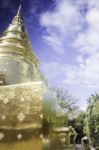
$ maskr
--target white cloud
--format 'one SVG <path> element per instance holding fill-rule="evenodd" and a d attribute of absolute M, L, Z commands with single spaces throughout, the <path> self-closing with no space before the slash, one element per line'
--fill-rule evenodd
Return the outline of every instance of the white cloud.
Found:
<path fill-rule="evenodd" d="M 79 59 L 78 60 L 80 64 L 79 71 L 79 80 L 83 80 L 83 84 L 87 84 L 88 86 L 93 87 L 97 86 L 99 87 L 99 55 L 99 9 L 98 10 L 97 6 L 99 7 L 99 5 L 96 6 L 95 4 L 87 13 L 85 17 L 85 21 L 87 22 L 88 26 L 87 30 L 83 31 L 85 32 L 80 32 L 77 38 L 74 42 L 74 45 L 76 49 L 77 47 L 79 54 L 80 52 L 80 57 L 82 54 L 82 57 Z M 85 59 L 83 56 L 87 56 L 86 55 L 88 56 Z"/>
<path fill-rule="evenodd" d="M 65 46 L 66 46 L 66 42 L 70 42 L 69 41 L 68 39 L 73 37 L 74 31 L 77 32 L 80 28 L 80 22 L 83 21 L 79 18 L 81 18 L 80 14 L 77 10 L 76 7 L 73 6 L 72 3 L 71 3 L 66 0 L 60 0 L 62 1 L 58 1 L 56 7 L 53 11 L 48 11 L 44 13 L 41 15 L 41 19 L 40 21 L 42 26 L 46 28 L 46 35 L 44 35 L 44 39 L 57 53 L 64 53 L 66 49 Z"/>
<path fill-rule="evenodd" d="M 77 52 L 76 53 L 76 59 L 77 63 L 75 64 L 67 64 L 56 62 L 53 61 L 49 63 L 50 64 L 46 63 L 43 65 L 43 70 L 49 80 L 53 83 L 57 81 L 61 82 L 68 84 L 75 84 L 80 86 L 95 87 L 93 88 L 99 87 L 99 2 L 92 0 L 84 1 L 76 0 L 74 5 L 71 1 L 65 0 L 61 0 L 61 2 L 57 0 L 57 6 L 54 11 L 50 12 L 49 11 L 42 14 L 41 19 L 41 25 L 46 28 L 47 33 L 43 35 L 44 41 L 45 39 L 47 43 L 52 46 L 57 53 L 65 53 L 65 48 L 66 42 L 71 44 L 73 47 L 73 51 Z M 85 13 L 82 17 L 79 11 L 79 10 L 82 4 L 83 6 L 86 2 L 88 9 Z M 76 37 L 75 39 L 73 38 Z"/>
<path fill-rule="evenodd" d="M 96 8 L 92 8 L 87 14 L 85 18 L 86 23 L 87 21 L 88 26 L 87 30 L 84 31 L 79 33 L 78 37 L 77 38 L 74 43 L 74 47 L 78 48 L 78 51 L 82 53 L 83 54 L 87 54 L 92 55 L 98 51 L 99 51 L 99 10 Z"/>
<path fill-rule="evenodd" d="M 75 85 L 81 86 L 92 87 L 90 88 L 95 87 L 93 88 L 99 87 L 99 65 L 98 67 L 99 61 L 99 53 L 97 57 L 97 55 L 92 56 L 91 58 L 87 58 L 86 60 L 79 64 L 81 65 L 77 67 L 78 66 L 71 65 L 73 66 L 65 64 L 53 61 L 54 62 L 47 63 L 43 63 L 42 66 L 42 70 L 46 76 L 46 78 L 50 81 L 48 82 L 52 85 L 54 85 L 58 83 L 64 84 L 64 83 L 68 85 L 68 84 L 71 85 L 77 84 Z"/>
<path fill-rule="evenodd" d="M 46 40 L 47 43 L 51 46 L 52 46 L 55 51 L 59 53 L 63 53 L 64 51 L 64 47 L 62 41 L 62 40 L 57 34 L 57 36 L 54 34 L 50 35 L 52 36 L 45 36 L 44 34 L 43 39 Z"/>
<path fill-rule="evenodd" d="M 87 5 L 89 9 L 96 7 L 94 8 L 99 8 L 99 1 L 97 0 L 74 0 L 76 1 L 74 2 L 77 6 L 81 5 L 80 6 L 84 4 Z M 73 0 L 71 0 L 73 1 L 75 1 Z"/>

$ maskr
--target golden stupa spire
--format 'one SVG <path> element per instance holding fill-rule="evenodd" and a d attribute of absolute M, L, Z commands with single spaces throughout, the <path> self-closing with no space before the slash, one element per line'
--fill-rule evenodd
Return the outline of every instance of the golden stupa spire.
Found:
<path fill-rule="evenodd" d="M 14 18 L 12 22 L 14 25 L 14 23 L 18 24 L 22 24 L 23 23 L 22 12 L 22 1 L 20 0 L 20 3 L 19 8 L 17 14 Z"/>
<path fill-rule="evenodd" d="M 25 61 L 34 63 L 36 65 L 38 64 L 38 60 L 34 53 L 33 52 L 28 36 L 25 30 L 24 22 L 22 16 L 22 1 L 20 0 L 20 3 L 18 11 L 16 15 L 12 21 L 12 24 L 10 24 L 6 31 L 3 34 L 0 38 L 0 58 L 1 56 L 8 57 L 12 57 L 23 60 Z"/>
<path fill-rule="evenodd" d="M 22 0 L 20 0 L 20 3 L 18 11 L 17 16 L 21 16 L 22 3 Z"/>

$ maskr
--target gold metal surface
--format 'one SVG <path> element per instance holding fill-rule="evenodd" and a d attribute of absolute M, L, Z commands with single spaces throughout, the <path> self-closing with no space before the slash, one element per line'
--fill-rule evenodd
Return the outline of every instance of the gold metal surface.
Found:
<path fill-rule="evenodd" d="M 33 138 L 27 141 L 21 141 L 23 140 L 16 142 L 4 143 L 0 143 L 0 150 L 43 150 L 42 147 L 42 140 L 41 139 L 34 136 Z M 46 150 L 48 149 L 43 149 Z"/>
<path fill-rule="evenodd" d="M 9 57 L 9 55 L 11 55 L 16 58 L 16 56 L 19 57 L 20 60 L 22 58 L 19 56 L 22 56 L 26 61 L 34 63 L 36 65 L 38 64 L 38 60 L 33 51 L 27 34 L 25 30 L 23 19 L 21 13 L 21 4 L 20 4 L 17 15 L 14 18 L 12 22 L 12 24 L 10 24 L 6 31 L 5 31 L 0 39 L 0 55 L 2 58 L 2 54 Z"/>
<path fill-rule="evenodd" d="M 42 121 L 43 119 L 42 108 L 43 86 L 42 87 L 41 77 L 38 68 L 38 60 L 32 49 L 28 36 L 25 30 L 24 23 L 21 12 L 21 3 L 20 5 L 17 14 L 14 18 L 12 22 L 3 34 L 0 39 L 0 150 L 42 150 Z"/>
<path fill-rule="evenodd" d="M 36 123 L 39 124 L 41 124 L 41 113 L 42 107 L 41 109 L 42 103 L 42 82 L 33 82 L 31 83 L 21 84 L 5 86 L 0 87 L 0 128 L 14 128 L 16 129 L 21 128 L 25 128 L 34 127 Z M 6 118 L 4 122 L 2 122 L 2 116 L 4 116 L 4 114 Z M 19 117 L 18 119 L 18 115 L 20 115 Z"/>
<path fill-rule="evenodd" d="M 8 140 L 7 141 L 12 140 L 13 141 L 12 137 L 15 139 L 21 139 L 21 138 L 25 139 L 29 138 L 38 133 L 39 134 L 40 134 L 42 127 L 42 86 L 42 82 L 33 82 L 31 83 L 21 84 L 5 86 L 1 86 L 0 89 L 0 142 L 4 141 Z"/>

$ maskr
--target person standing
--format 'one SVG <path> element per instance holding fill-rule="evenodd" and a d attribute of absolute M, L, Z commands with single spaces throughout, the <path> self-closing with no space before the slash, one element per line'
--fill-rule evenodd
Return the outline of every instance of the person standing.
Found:
<path fill-rule="evenodd" d="M 81 142 L 83 146 L 83 150 L 90 150 L 89 144 L 89 140 L 87 136 L 86 135 L 85 133 L 83 137 L 81 140 Z"/>

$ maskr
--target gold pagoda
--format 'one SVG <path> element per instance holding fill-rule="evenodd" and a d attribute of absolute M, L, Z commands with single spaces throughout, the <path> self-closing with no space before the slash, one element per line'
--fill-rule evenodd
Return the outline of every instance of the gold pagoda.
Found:
<path fill-rule="evenodd" d="M 31 46 L 28 35 L 25 28 L 23 19 L 22 14 L 22 5 L 20 4 L 17 14 L 12 21 L 12 22 L 4 32 L 0 38 L 0 150 L 43 150 L 52 150 L 51 139 L 51 134 L 53 126 L 55 123 L 55 115 L 56 115 L 54 106 L 56 106 L 56 94 L 53 89 L 48 87 L 47 83 L 39 70 L 39 63 L 37 58 Z"/>
<path fill-rule="evenodd" d="M 20 5 L 17 14 L 14 18 L 12 22 L 3 34 L 1 38 L 0 39 L 0 73 L 2 77 L 2 74 L 6 74 L 5 79 L 8 85 L 9 84 L 14 84 L 27 82 L 35 80 L 35 81 L 37 80 L 38 82 L 38 79 L 36 79 L 37 74 L 36 70 L 37 71 L 38 60 L 33 51 L 27 34 L 25 30 L 24 23 L 21 12 L 21 3 Z M 36 77 L 35 75 L 36 72 Z"/>
<path fill-rule="evenodd" d="M 25 29 L 24 22 L 22 17 L 21 8 L 21 3 L 20 5 L 17 14 L 12 21 L 12 22 L 0 38 L 0 150 L 35 150 L 33 149 L 41 150 L 42 148 L 42 140 L 41 142 L 42 134 L 42 107 L 43 89 L 42 78 L 39 72 L 38 64 L 38 60 L 32 49 L 27 33 Z"/>

